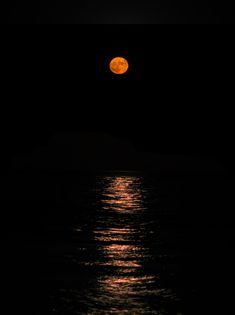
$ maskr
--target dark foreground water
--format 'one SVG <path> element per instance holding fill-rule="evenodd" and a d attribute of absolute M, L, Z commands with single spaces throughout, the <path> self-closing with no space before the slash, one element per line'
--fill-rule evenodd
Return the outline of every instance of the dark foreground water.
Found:
<path fill-rule="evenodd" d="M 229 200 L 232 192 L 232 180 L 220 175 L 176 176 L 153 176 L 135 173 L 111 173 L 95 175 L 68 174 L 52 173 L 54 174 L 16 176 L 5 179 L 5 196 L 1 199 L 4 211 L 2 223 L 4 257 L 5 265 L 2 269 L 6 285 L 9 315 L 13 310 L 34 315 L 117 314 L 155 314 L 160 315 L 213 314 L 217 312 L 221 314 L 234 314 L 233 304 L 234 268 L 233 249 L 234 226 L 232 213 L 234 209 Z"/>

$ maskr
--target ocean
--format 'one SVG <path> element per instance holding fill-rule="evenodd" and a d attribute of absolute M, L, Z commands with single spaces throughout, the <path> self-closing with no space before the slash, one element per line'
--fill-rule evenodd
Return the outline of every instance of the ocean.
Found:
<path fill-rule="evenodd" d="M 2 222 L 3 274 L 9 314 L 14 310 L 28 314 L 40 315 L 111 314 L 153 314 L 160 315 L 229 314 L 233 313 L 234 260 L 233 256 L 234 224 L 232 213 L 234 208 L 231 204 L 233 190 L 232 179 L 223 174 L 150 174 L 134 172 L 107 172 L 92 174 L 69 172 L 51 172 L 45 173 L 11 175 L 4 179 L 5 194 L 2 198 Z"/>

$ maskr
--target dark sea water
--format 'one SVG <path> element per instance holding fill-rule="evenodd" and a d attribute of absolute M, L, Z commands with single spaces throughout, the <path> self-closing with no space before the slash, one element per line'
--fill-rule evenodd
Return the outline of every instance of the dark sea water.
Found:
<path fill-rule="evenodd" d="M 234 210 L 229 199 L 232 192 L 232 180 L 222 175 L 162 176 L 123 172 L 112 172 L 98 175 L 64 174 L 59 173 L 8 177 L 5 182 L 7 187 L 2 203 L 6 212 L 3 217 L 2 230 L 5 240 L 3 244 L 6 262 L 4 271 L 10 298 L 9 309 L 15 308 L 20 312 L 37 315 L 114 314 L 153 314 L 160 315 L 213 314 L 217 312 L 221 314 L 233 314 L 234 259 L 233 254 L 234 223 L 232 214 Z"/>

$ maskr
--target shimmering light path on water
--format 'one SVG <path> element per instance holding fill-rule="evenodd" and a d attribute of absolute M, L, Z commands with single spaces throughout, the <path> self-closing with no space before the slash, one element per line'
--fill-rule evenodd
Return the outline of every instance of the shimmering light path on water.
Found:
<path fill-rule="evenodd" d="M 60 262 L 63 269 L 59 286 L 53 289 L 50 296 L 51 310 L 52 314 L 94 314 L 146 314 L 169 315 L 184 314 L 182 310 L 182 293 L 179 287 L 179 275 L 180 271 L 177 248 L 175 248 L 175 240 L 178 233 L 173 229 L 167 229 L 163 223 L 162 219 L 171 215 L 173 209 L 166 205 L 162 206 L 159 202 L 165 192 L 164 185 L 148 182 L 141 176 L 98 176 L 91 186 L 83 188 L 82 183 L 72 185 L 70 197 L 70 203 L 76 205 L 77 211 L 73 213 L 74 218 L 69 228 L 73 231 L 71 243 L 68 242 L 57 256 L 52 259 Z"/>

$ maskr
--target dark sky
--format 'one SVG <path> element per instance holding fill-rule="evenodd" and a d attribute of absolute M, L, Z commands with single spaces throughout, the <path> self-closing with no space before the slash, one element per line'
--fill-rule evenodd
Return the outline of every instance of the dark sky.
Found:
<path fill-rule="evenodd" d="M 228 0 L 219 1 L 205 0 L 181 0 L 177 1 L 171 0 L 121 0 L 117 1 L 111 0 L 70 0 L 24 1 L 18 1 L 13 0 L 7 1 L 6 8 L 6 12 L 2 16 L 10 23 L 73 23 L 77 24 L 81 23 L 130 24 L 150 24 L 154 23 L 158 24 L 173 23 L 233 23 L 232 1 Z"/>
<path fill-rule="evenodd" d="M 55 32 L 26 31 L 12 34 L 1 40 L 6 43 L 2 46 L 2 114 L 1 133 L 2 157 L 7 158 L 17 155 L 29 155 L 35 148 L 47 145 L 48 139 L 56 132 L 103 132 L 114 137 L 129 141 L 138 151 L 153 152 L 159 154 L 173 154 L 215 157 L 234 169 L 233 143 L 234 139 L 234 118 L 233 114 L 234 94 L 234 85 L 231 78 L 234 74 L 234 53 L 233 44 L 229 37 L 208 30 L 200 34 L 193 30 L 188 31 L 168 30 L 164 32 L 157 26 L 79 26 L 76 30 Z M 112 75 L 107 67 L 111 57 L 123 54 L 130 62 L 130 71 L 122 77 Z"/>

